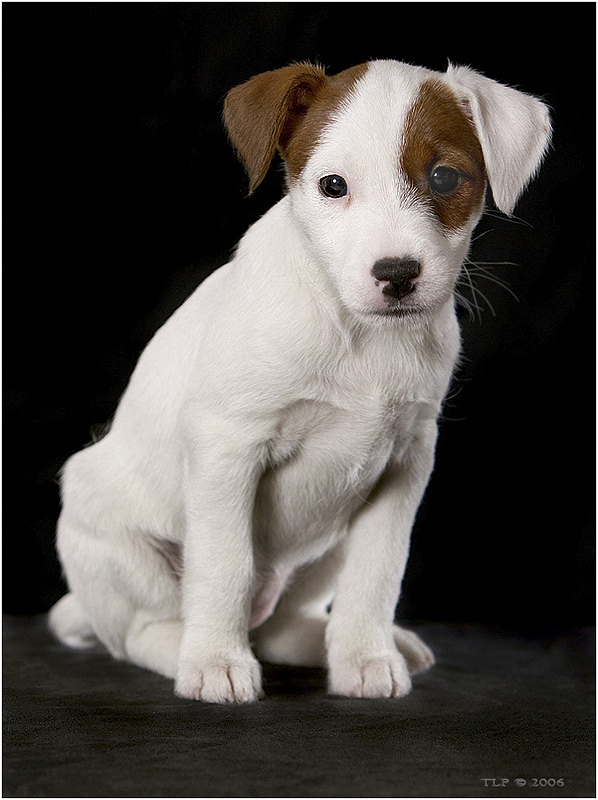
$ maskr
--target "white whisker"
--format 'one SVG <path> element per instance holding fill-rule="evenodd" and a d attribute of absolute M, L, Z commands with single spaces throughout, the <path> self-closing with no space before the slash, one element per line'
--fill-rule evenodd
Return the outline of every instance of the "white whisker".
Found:
<path fill-rule="evenodd" d="M 510 287 L 507 282 L 493 275 L 488 274 L 485 270 L 474 271 L 473 274 L 478 276 L 501 287 L 507 292 L 519 303 L 520 301 L 518 297 L 515 293 Z"/>
<path fill-rule="evenodd" d="M 519 267 L 520 265 L 515 262 L 505 261 L 479 261 L 473 262 L 467 259 L 466 262 L 469 265 L 474 266 L 512 266 Z"/>
<path fill-rule="evenodd" d="M 463 263 L 463 272 L 467 279 L 471 293 L 471 302 L 477 313 L 477 318 L 479 323 L 481 323 L 481 310 L 477 299 L 476 292 L 468 267 Z M 475 319 L 475 315 L 473 315 L 471 319 Z"/>
<path fill-rule="evenodd" d="M 481 300 L 487 306 L 493 316 L 497 316 L 494 307 L 488 296 L 481 289 L 477 281 L 482 279 L 501 287 L 519 303 L 519 298 L 509 285 L 507 281 L 493 273 L 489 268 L 505 266 L 519 267 L 515 262 L 505 261 L 486 261 L 476 262 L 466 259 L 463 265 L 463 272 L 458 281 L 455 296 L 458 304 L 467 310 L 471 319 L 475 319 L 473 308 L 477 313 L 477 319 L 481 324 Z"/>
<path fill-rule="evenodd" d="M 471 244 L 472 244 L 478 241 L 486 235 L 490 233 L 494 232 L 494 229 L 489 229 L 480 233 L 476 236 L 471 239 Z"/>
<path fill-rule="evenodd" d="M 521 225 L 525 227 L 533 228 L 532 224 L 522 219 L 515 216 L 508 216 L 502 212 L 493 210 L 486 210 L 483 215 L 498 219 L 515 224 L 516 225 Z"/>

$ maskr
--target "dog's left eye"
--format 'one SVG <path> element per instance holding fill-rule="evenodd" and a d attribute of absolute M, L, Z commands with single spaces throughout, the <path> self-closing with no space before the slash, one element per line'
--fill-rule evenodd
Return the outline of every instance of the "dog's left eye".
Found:
<path fill-rule="evenodd" d="M 455 190 L 459 184 L 460 174 L 456 169 L 450 167 L 438 166 L 431 173 L 429 179 L 430 188 L 436 193 L 441 194 L 447 194 Z"/>
<path fill-rule="evenodd" d="M 332 198 L 339 198 L 348 195 L 348 187 L 346 181 L 339 175 L 334 174 L 323 177 L 319 182 L 320 189 L 325 196 Z"/>

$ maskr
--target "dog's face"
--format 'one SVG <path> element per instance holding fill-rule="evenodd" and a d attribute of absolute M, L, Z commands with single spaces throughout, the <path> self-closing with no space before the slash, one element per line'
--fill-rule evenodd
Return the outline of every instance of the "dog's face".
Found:
<path fill-rule="evenodd" d="M 519 195 L 540 162 L 551 134 L 547 111 L 541 102 L 463 68 L 451 68 L 443 74 L 391 61 L 365 63 L 329 78 L 319 68 L 300 64 L 257 76 L 228 94 L 224 115 L 232 140 L 248 170 L 252 189 L 261 181 L 277 148 L 285 160 L 293 212 L 317 262 L 328 273 L 345 307 L 360 317 L 404 318 L 427 313 L 448 302 L 474 228 L 482 213 L 487 179 L 491 185 L 497 206 L 510 214 Z"/>
<path fill-rule="evenodd" d="M 350 100 L 342 105 L 322 133 L 303 170 L 289 186 L 295 214 L 321 263 L 328 270 L 345 305 L 359 314 L 400 315 L 419 313 L 447 302 L 466 252 L 470 234 L 481 213 L 485 186 L 483 154 L 472 124 L 444 84 L 429 79 L 429 75 L 387 61 L 372 64 L 353 88 Z"/>

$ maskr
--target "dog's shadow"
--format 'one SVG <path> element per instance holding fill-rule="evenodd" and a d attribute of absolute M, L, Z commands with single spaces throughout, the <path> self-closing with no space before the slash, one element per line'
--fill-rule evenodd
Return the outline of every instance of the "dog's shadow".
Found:
<path fill-rule="evenodd" d="M 326 672 L 323 668 L 311 667 L 297 667 L 282 665 L 278 665 L 262 662 L 264 692 L 269 697 L 289 697 L 315 695 L 320 695 L 326 692 L 327 687 Z"/>

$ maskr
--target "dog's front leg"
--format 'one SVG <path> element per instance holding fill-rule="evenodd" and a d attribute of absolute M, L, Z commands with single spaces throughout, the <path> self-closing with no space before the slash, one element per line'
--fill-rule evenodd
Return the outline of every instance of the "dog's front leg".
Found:
<path fill-rule="evenodd" d="M 355 517 L 350 526 L 346 560 L 338 579 L 326 635 L 327 654 L 329 671 L 329 691 L 334 694 L 357 697 L 383 697 L 402 696 L 410 692 L 411 684 L 407 662 L 397 648 L 393 619 L 408 555 L 411 528 L 433 466 L 437 424 L 426 423 L 418 433 L 407 454 L 399 463 L 391 463 L 368 502 Z"/>
<path fill-rule="evenodd" d="M 250 650 L 248 635 L 251 596 L 254 580 L 254 563 L 252 539 L 252 510 L 261 467 L 257 445 L 245 440 L 239 431 L 225 432 L 220 425 L 212 424 L 210 437 L 195 436 L 189 460 L 185 494 L 187 524 L 182 585 L 183 607 L 183 628 L 175 690 L 181 697 L 219 703 L 256 701 L 262 693 L 260 666 Z"/>

